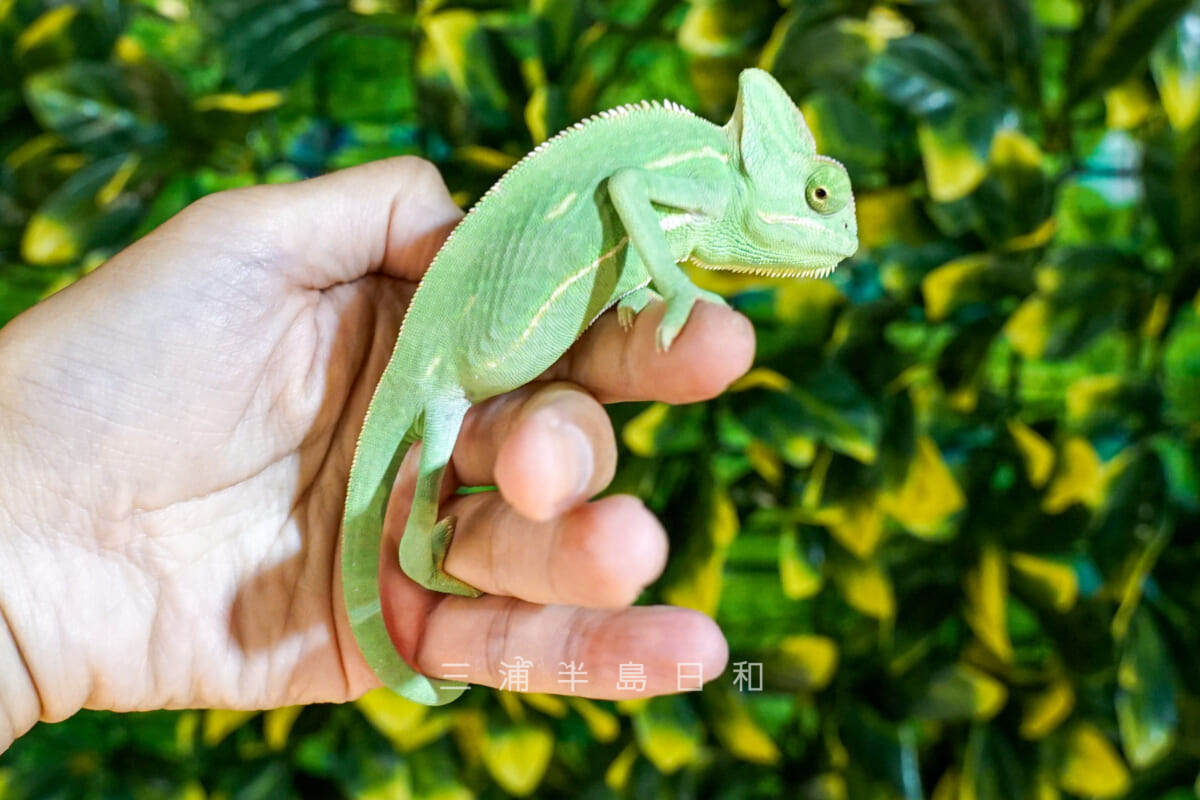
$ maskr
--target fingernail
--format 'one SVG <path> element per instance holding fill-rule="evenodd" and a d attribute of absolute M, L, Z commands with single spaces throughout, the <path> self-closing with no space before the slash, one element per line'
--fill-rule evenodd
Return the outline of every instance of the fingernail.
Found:
<path fill-rule="evenodd" d="M 594 470 L 594 456 L 589 440 L 581 428 L 556 416 L 551 423 L 551 429 L 556 439 L 556 451 L 560 456 L 561 472 L 556 481 L 559 492 L 559 498 L 556 504 L 556 513 L 560 513 L 578 501 L 589 488 Z"/>

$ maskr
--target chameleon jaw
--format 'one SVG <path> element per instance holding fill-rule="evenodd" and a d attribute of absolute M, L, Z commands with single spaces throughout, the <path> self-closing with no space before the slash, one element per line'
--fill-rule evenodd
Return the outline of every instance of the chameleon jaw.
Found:
<path fill-rule="evenodd" d="M 798 269 L 786 268 L 778 268 L 774 269 L 766 265 L 760 266 L 744 264 L 716 265 L 701 260 L 692 254 L 686 259 L 687 263 L 699 268 L 712 271 L 731 272 L 770 278 L 809 278 L 818 279 L 827 277 L 835 271 L 840 261 L 827 266 Z"/>

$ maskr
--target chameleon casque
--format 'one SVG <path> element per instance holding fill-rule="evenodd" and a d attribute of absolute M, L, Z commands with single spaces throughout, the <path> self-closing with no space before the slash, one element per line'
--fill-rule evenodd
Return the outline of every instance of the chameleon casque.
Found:
<path fill-rule="evenodd" d="M 776 276 L 823 277 L 858 248 L 851 180 L 840 163 L 816 153 L 815 142 L 795 104 L 767 72 L 750 68 L 741 74 L 735 110 L 725 127 L 716 125 L 671 102 L 621 106 L 580 122 L 549 139 L 511 168 L 476 204 L 445 241 L 414 296 L 364 421 L 350 474 L 343 522 L 342 585 L 354 636 L 370 667 L 385 684 L 411 700 L 436 706 L 456 698 L 466 685 L 424 677 L 400 658 L 387 632 L 380 608 L 379 558 L 385 509 L 400 461 L 413 442 L 422 439 L 415 496 L 399 549 L 400 566 L 409 577 L 431 590 L 471 596 L 478 591 L 444 572 L 442 565 L 454 531 L 454 518 L 438 519 L 439 487 L 465 413 L 474 404 L 531 382 L 558 360 L 601 313 L 615 304 L 624 327 L 652 300 L 660 297 L 667 306 L 656 336 L 659 349 L 669 349 L 698 300 L 724 304 L 720 296 L 698 289 L 679 267 L 684 261 L 703 268 Z"/>

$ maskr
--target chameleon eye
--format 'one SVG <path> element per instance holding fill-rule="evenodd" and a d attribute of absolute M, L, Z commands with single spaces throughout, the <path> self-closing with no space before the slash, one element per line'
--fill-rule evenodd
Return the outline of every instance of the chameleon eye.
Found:
<path fill-rule="evenodd" d="M 834 213 L 845 207 L 850 191 L 850 181 L 844 170 L 832 164 L 824 163 L 817 166 L 807 182 L 805 192 L 806 201 L 813 210 L 825 215 Z"/>

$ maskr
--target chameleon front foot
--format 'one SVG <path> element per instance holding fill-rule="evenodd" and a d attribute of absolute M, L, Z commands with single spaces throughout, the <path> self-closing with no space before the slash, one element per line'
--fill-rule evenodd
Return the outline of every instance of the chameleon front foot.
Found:
<path fill-rule="evenodd" d="M 418 564 L 412 564 L 405 557 L 405 549 L 401 547 L 400 554 L 401 568 L 410 578 L 425 588 L 435 592 L 471 597 L 478 597 L 482 592 L 469 584 L 448 574 L 443 567 L 453 536 L 456 517 L 447 517 L 436 524 L 432 530 L 429 539 L 430 544 L 428 561 Z"/>
<path fill-rule="evenodd" d="M 658 350 L 664 352 L 668 350 L 689 318 L 692 308 L 697 301 L 704 301 L 723 306 L 729 305 L 721 296 L 712 292 L 699 289 L 689 284 L 684 288 L 666 299 L 666 310 L 657 330 L 656 342 Z"/>

